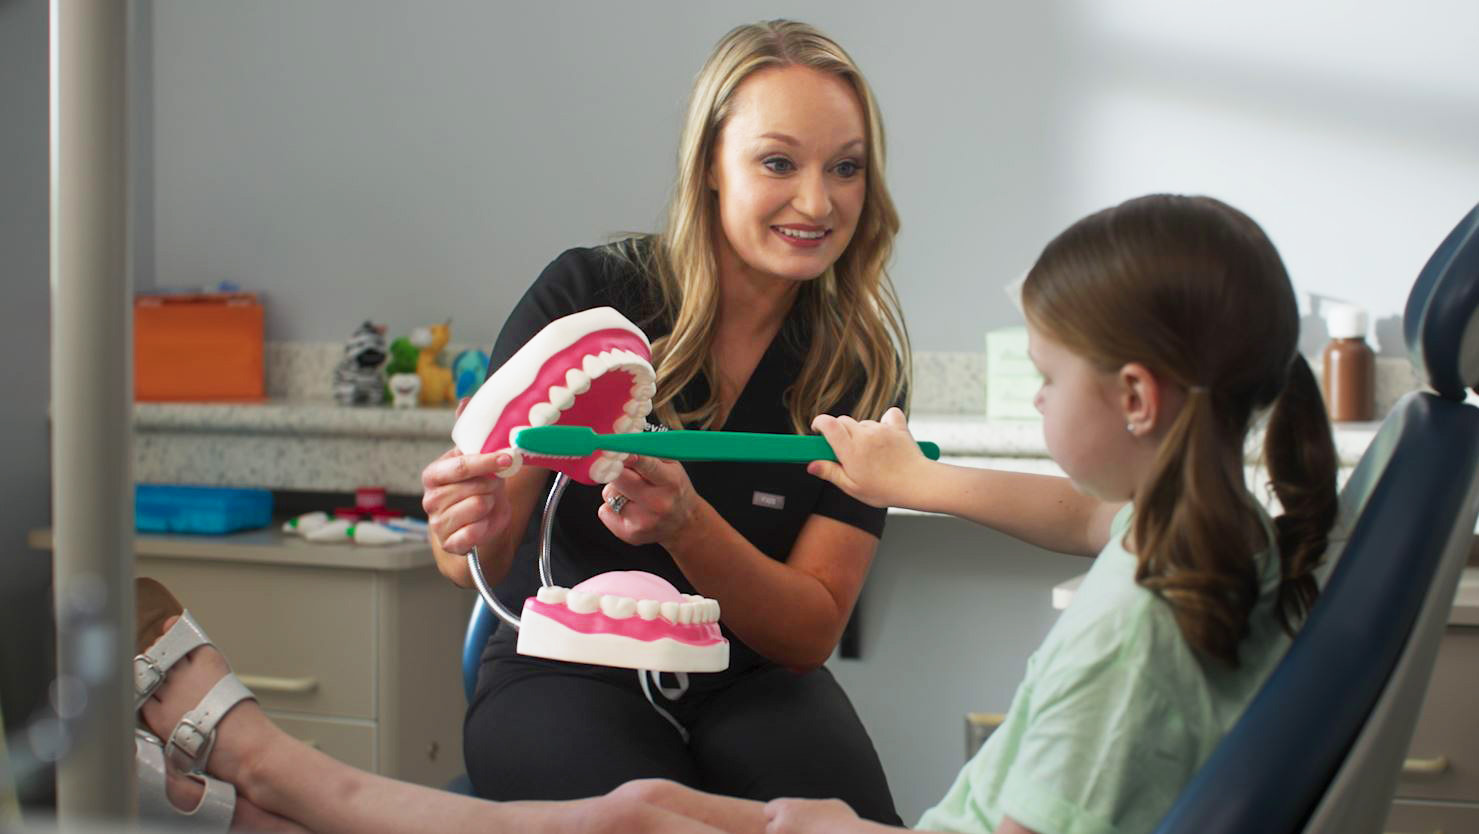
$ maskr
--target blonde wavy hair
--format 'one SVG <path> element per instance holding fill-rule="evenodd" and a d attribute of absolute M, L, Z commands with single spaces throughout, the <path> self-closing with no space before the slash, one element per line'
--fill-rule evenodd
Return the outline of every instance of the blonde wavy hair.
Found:
<path fill-rule="evenodd" d="M 907 392 L 911 359 L 907 333 L 895 291 L 886 271 L 900 223 L 884 179 L 884 135 L 881 117 L 869 87 L 855 63 L 840 46 L 808 24 L 776 20 L 736 27 L 721 39 L 695 80 L 680 140 L 678 176 L 668 207 L 665 229 L 640 246 L 635 238 L 616 249 L 659 285 L 660 316 L 673 324 L 669 334 L 653 341 L 653 361 L 658 377 L 653 413 L 669 428 L 695 424 L 705 428 L 719 428 L 718 373 L 711 351 L 719 305 L 718 268 L 713 244 L 718 230 L 717 199 L 706 183 L 718 138 L 730 114 L 733 93 L 748 76 L 765 68 L 799 65 L 835 75 L 849 82 L 865 114 L 865 199 L 853 237 L 842 256 L 820 277 L 802 284 L 794 309 L 807 329 L 808 342 L 799 376 L 785 396 L 794 431 L 808 434 L 812 417 L 837 405 L 851 390 L 860 389 L 853 416 L 875 419 Z M 676 396 L 701 373 L 711 383 L 709 399 L 687 411 L 678 411 Z"/>

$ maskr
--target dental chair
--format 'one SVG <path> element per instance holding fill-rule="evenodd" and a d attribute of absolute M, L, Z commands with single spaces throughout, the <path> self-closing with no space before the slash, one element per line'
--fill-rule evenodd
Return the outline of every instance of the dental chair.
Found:
<path fill-rule="evenodd" d="M 1461 574 L 1473 544 L 1479 503 L 1479 408 L 1463 403 L 1468 389 L 1479 385 L 1479 209 L 1476 205 L 1443 242 L 1417 278 L 1404 314 L 1404 336 L 1414 368 L 1432 390 L 1409 394 L 1394 407 L 1342 493 L 1341 535 L 1331 539 L 1334 564 L 1320 597 L 1287 654 L 1157 828 L 1158 834 L 1246 832 L 1355 834 L 1380 831 L 1385 823 Z"/>

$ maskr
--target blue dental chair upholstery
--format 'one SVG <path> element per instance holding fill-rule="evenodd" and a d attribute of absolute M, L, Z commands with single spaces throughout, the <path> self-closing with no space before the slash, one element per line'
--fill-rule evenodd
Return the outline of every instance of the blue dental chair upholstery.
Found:
<path fill-rule="evenodd" d="M 466 699 L 470 704 L 473 699 L 482 652 L 495 629 L 499 624 L 498 618 L 484 600 L 478 596 L 473 607 L 463 645 L 461 666 L 463 685 Z"/>
<path fill-rule="evenodd" d="M 469 705 L 473 699 L 482 653 L 489 639 L 500 622 L 492 610 L 480 596 L 476 596 L 465 635 L 462 651 L 461 670 L 464 692 Z M 457 776 L 446 786 L 446 790 L 471 797 L 475 794 L 469 778 L 465 772 Z"/>
<path fill-rule="evenodd" d="M 1408 394 L 1390 413 L 1342 494 L 1342 527 L 1332 537 L 1333 566 L 1321 596 L 1287 654 L 1226 737 L 1190 783 L 1156 831 L 1162 834 L 1242 832 L 1378 832 L 1384 825 L 1461 573 L 1473 545 L 1479 502 L 1479 409 L 1463 403 L 1467 390 L 1479 384 L 1479 209 L 1477 205 L 1442 243 L 1416 280 L 1404 314 L 1404 334 L 1413 367 L 1433 390 Z"/>

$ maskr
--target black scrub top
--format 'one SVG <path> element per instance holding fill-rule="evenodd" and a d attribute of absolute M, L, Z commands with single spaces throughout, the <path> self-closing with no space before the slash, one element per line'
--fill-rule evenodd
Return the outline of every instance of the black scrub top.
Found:
<path fill-rule="evenodd" d="M 881 538 L 887 512 L 855 500 L 836 487 L 805 472 L 805 464 L 685 462 L 684 467 L 697 493 L 714 506 L 721 516 L 759 550 L 777 561 L 784 561 L 808 517 L 814 513 L 834 518 Z M 548 266 L 513 309 L 490 354 L 491 374 L 550 321 L 586 309 L 610 305 L 633 322 L 653 341 L 670 332 L 670 323 L 661 320 L 654 300 L 657 286 L 615 251 L 621 243 L 595 248 L 579 248 L 566 251 Z M 598 520 L 601 488 L 571 481 L 563 494 L 552 531 L 551 562 L 554 583 L 569 588 L 598 573 L 615 570 L 642 570 L 664 577 L 683 593 L 698 593 L 660 545 L 631 546 L 618 539 Z M 783 398 L 802 364 L 805 333 L 794 315 L 789 317 L 759 362 L 723 426 L 732 431 L 794 434 Z M 494 590 L 500 600 L 515 612 L 537 591 L 541 499 L 528 523 L 508 576 Z M 720 624 L 731 645 L 729 675 L 741 673 L 767 662 Z M 685 410 L 706 400 L 709 387 L 700 374 L 679 396 Z M 501 628 L 488 653 L 496 657 L 513 652 L 513 635 Z M 849 414 L 855 400 L 855 393 L 832 409 L 833 414 Z"/>

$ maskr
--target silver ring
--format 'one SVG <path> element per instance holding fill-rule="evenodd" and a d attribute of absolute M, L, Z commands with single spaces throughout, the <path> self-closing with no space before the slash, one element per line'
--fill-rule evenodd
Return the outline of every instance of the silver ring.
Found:
<path fill-rule="evenodd" d="M 620 493 L 615 493 L 607 502 L 612 512 L 619 515 L 629 499 Z"/>

